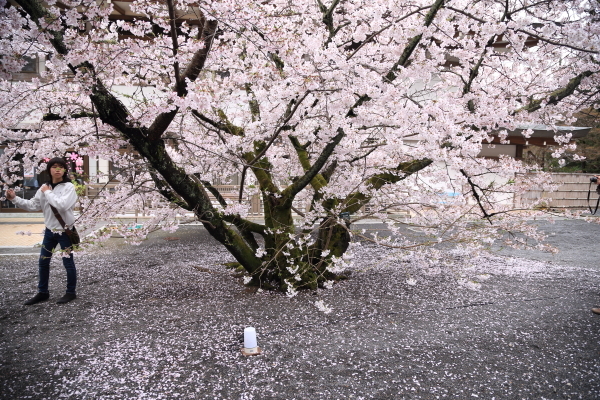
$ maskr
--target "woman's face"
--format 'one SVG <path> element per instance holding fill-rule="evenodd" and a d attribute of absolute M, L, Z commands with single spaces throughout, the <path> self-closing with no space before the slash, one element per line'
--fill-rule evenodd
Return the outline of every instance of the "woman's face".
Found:
<path fill-rule="evenodd" d="M 54 181 L 55 180 L 59 180 L 59 178 L 62 178 L 65 172 L 65 168 L 60 164 L 56 163 L 57 164 L 52 165 L 50 169 L 50 173 Z"/>

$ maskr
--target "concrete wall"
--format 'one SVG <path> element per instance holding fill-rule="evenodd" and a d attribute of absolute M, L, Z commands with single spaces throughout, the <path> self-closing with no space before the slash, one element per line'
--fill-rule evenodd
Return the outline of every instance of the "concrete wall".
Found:
<path fill-rule="evenodd" d="M 575 173 L 552 173 L 553 181 L 561 185 L 556 192 L 550 192 L 542 185 L 536 187 L 532 187 L 530 191 L 520 198 L 527 200 L 543 198 L 544 202 L 546 206 L 553 208 L 588 208 L 587 194 L 590 187 L 590 180 L 591 174 Z M 594 208 L 599 195 L 595 192 L 596 185 L 591 186 L 590 202 L 594 202 L 592 205 Z"/>

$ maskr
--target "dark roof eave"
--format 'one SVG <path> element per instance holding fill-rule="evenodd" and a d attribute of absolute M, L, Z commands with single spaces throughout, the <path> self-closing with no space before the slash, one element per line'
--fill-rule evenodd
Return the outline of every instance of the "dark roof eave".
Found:
<path fill-rule="evenodd" d="M 508 130 L 508 137 L 524 137 L 523 133 L 529 129 L 533 129 L 533 134 L 528 137 L 535 138 L 544 138 L 553 139 L 557 135 L 563 135 L 571 132 L 571 139 L 581 138 L 587 136 L 589 132 L 592 128 L 590 127 L 557 126 L 553 128 L 543 125 L 533 125 L 529 126 L 523 126 L 512 130 Z"/>

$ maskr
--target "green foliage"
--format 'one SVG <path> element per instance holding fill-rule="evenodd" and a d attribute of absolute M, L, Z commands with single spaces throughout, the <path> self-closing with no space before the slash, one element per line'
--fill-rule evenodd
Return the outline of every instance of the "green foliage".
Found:
<path fill-rule="evenodd" d="M 76 192 L 79 197 L 84 196 L 86 191 L 86 186 L 82 184 L 81 184 L 75 180 L 70 181 L 72 182 L 72 183 L 75 187 Z"/>
<path fill-rule="evenodd" d="M 597 110 L 589 109 L 577 115 L 578 119 L 575 125 L 583 127 L 590 127 L 592 128 L 585 137 L 576 139 L 577 149 L 572 152 L 567 152 L 564 156 L 566 163 L 564 166 L 560 166 L 558 159 L 553 158 L 550 151 L 547 150 L 542 153 L 543 162 L 542 160 L 543 170 L 551 172 L 582 173 L 596 174 L 600 173 L 600 114 Z M 576 160 L 574 155 L 585 156 L 585 160 Z"/>
<path fill-rule="evenodd" d="M 582 161 L 573 164 L 579 165 L 582 172 L 587 173 L 596 174 L 600 173 L 600 112 L 594 109 L 590 109 L 583 112 L 578 115 L 578 121 L 577 125 L 584 126 L 588 126 L 592 128 L 586 137 L 577 140 L 577 153 L 586 157 L 586 159 Z M 567 166 L 571 164 L 570 162 Z"/>

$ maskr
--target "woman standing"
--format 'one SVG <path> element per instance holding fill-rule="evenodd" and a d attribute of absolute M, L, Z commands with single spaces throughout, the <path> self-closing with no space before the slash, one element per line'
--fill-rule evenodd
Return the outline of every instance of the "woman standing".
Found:
<path fill-rule="evenodd" d="M 30 305 L 47 300 L 49 296 L 49 283 L 50 262 L 54 249 L 59 243 L 63 252 L 62 260 L 67 274 L 66 294 L 58 300 L 57 303 L 68 303 L 76 298 L 76 288 L 77 274 L 72 252 L 72 243 L 52 211 L 51 206 L 55 207 L 68 227 L 72 227 L 75 221 L 73 210 L 77 200 L 77 196 L 74 185 L 68 179 L 68 166 L 64 158 L 53 158 L 47 164 L 47 171 L 51 179 L 48 183 L 42 185 L 31 200 L 26 200 L 16 196 L 14 190 L 8 189 L 5 197 L 18 207 L 30 211 L 43 211 L 45 226 L 44 236 L 39 261 L 39 274 L 38 293 L 32 298 L 26 301 L 24 305 Z"/>

